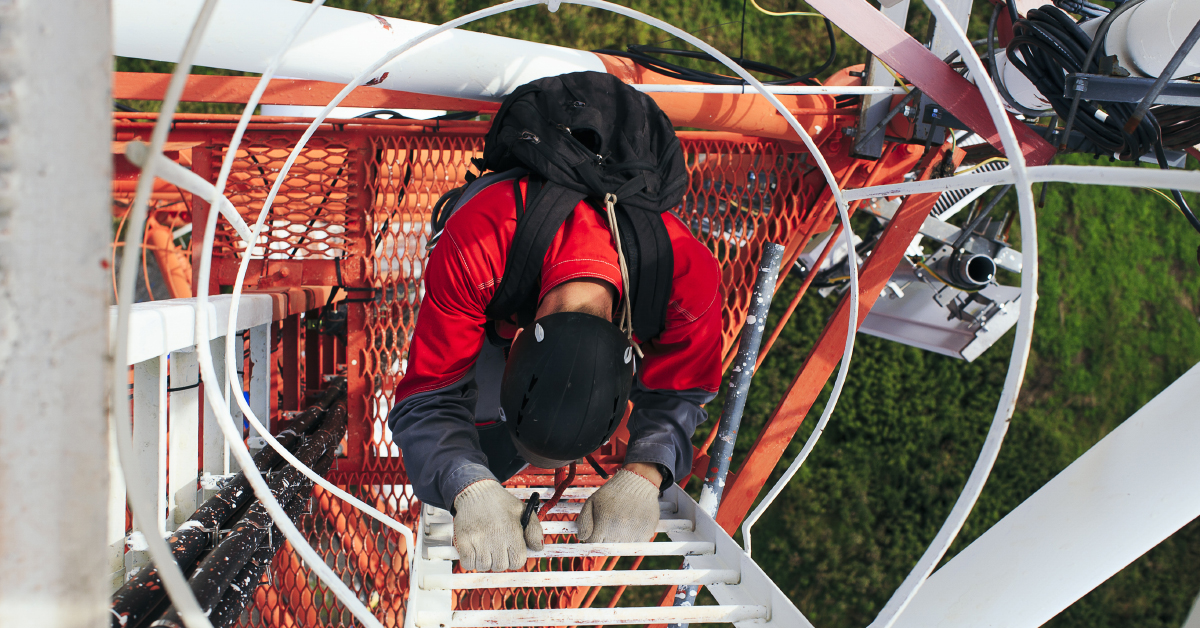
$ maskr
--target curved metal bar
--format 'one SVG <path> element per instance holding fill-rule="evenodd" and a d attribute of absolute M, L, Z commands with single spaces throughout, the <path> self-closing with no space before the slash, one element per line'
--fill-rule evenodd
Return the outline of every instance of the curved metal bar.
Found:
<path fill-rule="evenodd" d="M 1037 252 L 1038 246 L 1033 194 L 1027 165 L 1014 130 L 1001 102 L 1001 97 L 965 33 L 942 0 L 924 0 L 940 26 L 948 29 L 957 42 L 960 53 L 977 81 L 1010 161 L 1010 170 L 1017 188 L 1023 248 L 1023 259 L 1020 312 L 1013 349 L 1003 390 L 990 428 L 976 463 L 956 503 L 936 536 L 912 570 L 870 626 L 874 628 L 891 628 L 944 556 L 970 514 L 995 463 L 1015 407 L 1030 352 L 1037 296 L 1038 264 Z"/>
<path fill-rule="evenodd" d="M 127 490 L 127 497 L 134 519 L 144 535 L 151 556 L 166 590 L 187 628 L 212 628 L 167 544 L 160 534 L 153 500 L 147 494 L 145 482 L 137 466 L 133 450 L 129 403 L 125 402 L 128 384 L 127 358 L 130 319 L 137 273 L 139 247 L 125 246 L 122 255 L 122 269 L 118 293 L 116 334 L 111 349 L 115 365 L 109 402 L 112 426 Z M 159 155 L 170 131 L 175 110 L 181 98 L 192 63 L 218 0 L 206 0 L 197 16 L 181 57 L 173 72 L 163 103 L 162 110 L 151 135 L 148 155 Z M 155 177 L 156 160 L 148 159 L 139 176 L 133 204 L 128 215 L 126 243 L 144 232 L 150 195 Z"/>

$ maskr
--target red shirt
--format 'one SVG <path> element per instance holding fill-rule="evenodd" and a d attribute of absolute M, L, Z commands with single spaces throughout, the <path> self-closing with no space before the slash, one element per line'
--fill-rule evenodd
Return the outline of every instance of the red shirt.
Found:
<path fill-rule="evenodd" d="M 396 389 L 396 403 L 414 394 L 439 389 L 457 382 L 472 369 L 486 336 L 484 312 L 501 280 L 516 227 L 515 199 L 511 182 L 501 182 L 484 189 L 455 212 L 430 255 L 424 276 L 425 291 L 409 351 L 406 372 Z M 674 215 L 662 214 L 674 251 L 674 272 L 664 331 L 656 339 L 640 344 L 645 355 L 638 372 L 643 387 L 659 390 L 701 389 L 715 394 L 720 384 L 721 315 L 720 270 L 714 257 Z M 539 298 L 564 281 L 585 277 L 603 279 L 620 291 L 622 286 L 615 248 L 604 215 L 583 201 L 561 227 L 544 258 Z"/>

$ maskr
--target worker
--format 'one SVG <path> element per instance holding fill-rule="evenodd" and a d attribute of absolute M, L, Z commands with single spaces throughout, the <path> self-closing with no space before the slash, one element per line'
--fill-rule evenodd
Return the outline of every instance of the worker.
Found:
<path fill-rule="evenodd" d="M 721 310 L 720 270 L 712 253 L 671 213 L 660 214 L 669 242 L 669 284 L 658 294 L 639 295 L 659 302 L 661 314 L 643 338 L 629 322 L 637 310 L 625 285 L 638 286 L 636 269 L 627 268 L 627 252 L 613 241 L 614 206 L 591 198 L 572 202 L 557 231 L 548 231 L 521 276 L 529 281 L 531 297 L 525 314 L 497 315 L 495 305 L 506 284 L 517 282 L 514 259 L 527 251 L 520 233 L 547 183 L 523 169 L 512 169 L 474 182 L 442 228 L 423 273 L 424 290 L 403 376 L 397 387 L 388 422 L 418 500 L 453 513 L 454 542 L 465 570 L 502 571 L 524 567 L 529 549 L 542 550 L 542 527 L 535 514 L 522 526 L 525 505 L 500 485 L 528 465 L 552 470 L 579 460 L 612 437 L 632 401 L 628 422 L 629 439 L 622 467 L 587 499 L 577 520 L 579 542 L 645 542 L 653 539 L 659 518 L 659 496 L 671 483 L 691 473 L 693 450 L 690 437 L 707 416 L 702 406 L 715 396 L 720 383 Z M 675 152 L 679 143 L 668 125 Z"/>

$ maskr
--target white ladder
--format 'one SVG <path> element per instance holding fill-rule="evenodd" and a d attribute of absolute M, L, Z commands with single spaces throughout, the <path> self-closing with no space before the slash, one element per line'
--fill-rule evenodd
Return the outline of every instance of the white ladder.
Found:
<path fill-rule="evenodd" d="M 667 533 L 670 541 L 637 543 L 590 544 L 565 543 L 547 544 L 542 552 L 530 552 L 529 557 L 688 556 L 690 569 L 652 570 L 559 571 L 452 574 L 453 562 L 459 557 L 452 544 L 452 517 L 448 511 L 425 505 L 422 511 L 404 628 L 437 628 L 502 626 L 617 625 L 679 623 L 732 623 L 737 626 L 812 627 L 806 618 L 739 546 L 679 487 L 673 484 L 664 494 L 658 531 Z M 715 606 L 500 610 L 451 610 L 453 590 L 511 587 L 694 585 L 706 586 L 719 603 Z M 578 513 L 584 501 L 596 487 L 568 488 L 551 513 Z M 577 528 L 574 521 L 549 521 L 541 523 L 546 534 L 574 534 Z M 548 489 L 507 489 L 523 501 L 535 490 L 546 495 Z"/>

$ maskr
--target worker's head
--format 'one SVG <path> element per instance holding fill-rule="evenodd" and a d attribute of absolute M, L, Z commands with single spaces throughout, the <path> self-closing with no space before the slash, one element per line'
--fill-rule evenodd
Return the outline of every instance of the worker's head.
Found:
<path fill-rule="evenodd" d="M 535 322 L 525 328 L 514 338 L 502 381 L 501 398 L 504 419 L 518 451 L 527 462 L 542 468 L 557 468 L 592 452 L 609 439 L 618 427 L 628 401 L 634 372 L 633 349 L 625 335 L 611 321 L 616 292 L 608 283 L 591 279 L 566 282 L 549 291 L 540 303 Z"/>

